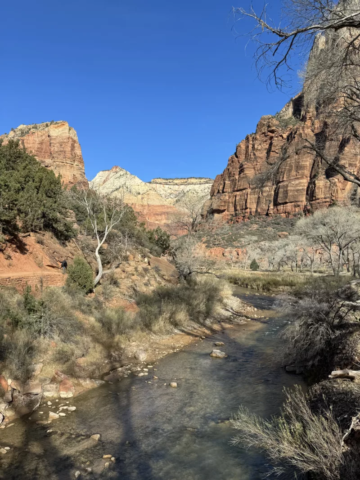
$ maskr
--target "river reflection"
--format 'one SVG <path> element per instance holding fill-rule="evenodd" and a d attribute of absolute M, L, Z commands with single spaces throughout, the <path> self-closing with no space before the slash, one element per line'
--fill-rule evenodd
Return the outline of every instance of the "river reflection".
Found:
<path fill-rule="evenodd" d="M 277 358 L 283 346 L 277 335 L 286 320 L 274 316 L 267 319 L 255 319 L 252 323 L 231 329 L 205 340 L 198 341 L 180 352 L 170 355 L 149 369 L 149 376 L 130 377 L 112 385 L 106 385 L 76 398 L 72 402 L 77 408 L 76 412 L 56 421 L 50 426 L 30 426 L 25 419 L 0 433 L 0 443 L 14 446 L 11 462 L 2 460 L 1 479 L 73 479 L 76 471 L 82 472 L 82 478 L 102 478 L 131 480 L 259 480 L 266 471 L 265 458 L 228 445 L 235 432 L 227 421 L 240 404 L 247 406 L 252 412 L 265 416 L 277 414 L 284 398 L 283 388 L 301 382 L 301 378 L 288 375 L 279 366 Z M 268 296 L 238 294 L 258 308 L 270 309 L 273 300 Z M 226 360 L 213 359 L 209 355 L 216 340 L 226 343 L 221 349 L 229 355 Z M 100 474 L 96 473 L 101 457 L 106 454 L 116 457 L 116 462 Z M 101 433 L 101 441 L 94 446 L 86 443 L 91 434 Z M 178 388 L 169 388 L 170 381 L 178 382 Z M 85 475 L 85 468 L 92 468 L 93 472 Z M 49 427 L 55 431 L 46 434 Z"/>

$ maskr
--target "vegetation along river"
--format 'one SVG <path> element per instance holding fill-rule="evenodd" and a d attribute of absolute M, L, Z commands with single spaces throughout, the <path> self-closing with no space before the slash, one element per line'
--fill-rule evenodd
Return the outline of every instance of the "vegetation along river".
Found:
<path fill-rule="evenodd" d="M 111 385 L 107 384 L 69 401 L 68 405 L 76 406 L 76 410 L 54 421 L 49 425 L 36 424 L 36 415 L 18 420 L 13 426 L 0 431 L 0 447 L 11 447 L 7 454 L 1 456 L 0 479 L 71 480 L 75 478 L 97 478 L 131 480 L 259 480 L 266 471 L 266 461 L 262 456 L 231 446 L 230 442 L 235 433 L 228 421 L 242 403 L 253 412 L 265 416 L 278 413 L 284 397 L 282 388 L 301 383 L 301 378 L 287 374 L 282 370 L 277 357 L 283 346 L 277 334 L 287 320 L 270 313 L 268 317 L 231 329 L 207 339 L 197 341 L 180 352 L 168 356 L 150 368 L 148 376 L 131 376 Z M 273 301 L 270 297 L 241 293 L 241 297 L 260 309 L 269 310 Z M 225 359 L 214 359 L 209 356 L 215 341 L 221 341 L 225 344 L 222 348 L 229 356 Z M 39 408 L 38 414 L 46 419 L 51 408 L 45 404 Z M 102 435 L 97 443 L 89 437 L 94 434 Z M 171 381 L 177 382 L 178 388 L 168 386 Z M 114 459 L 103 459 L 103 455 L 111 455 Z"/>

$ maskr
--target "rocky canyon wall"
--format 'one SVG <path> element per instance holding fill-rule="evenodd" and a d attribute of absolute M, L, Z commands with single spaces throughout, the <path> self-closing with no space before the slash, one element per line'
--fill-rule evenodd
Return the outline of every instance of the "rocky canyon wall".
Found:
<path fill-rule="evenodd" d="M 204 207 L 203 215 L 225 221 L 232 219 L 239 221 L 253 215 L 276 215 L 289 216 L 302 212 L 309 212 L 336 204 L 345 205 L 358 202 L 358 188 L 353 184 L 346 181 L 312 150 L 308 148 L 310 142 L 323 152 L 327 158 L 335 159 L 341 165 L 356 175 L 360 174 L 360 156 L 359 143 L 349 134 L 345 135 L 343 130 L 337 126 L 335 113 L 340 105 L 339 98 L 334 97 L 331 104 L 320 101 L 322 86 L 321 82 L 329 81 L 327 72 L 323 72 L 318 78 L 305 81 L 303 92 L 294 98 L 276 116 L 265 116 L 261 118 L 254 133 L 249 135 L 237 145 L 236 152 L 229 158 L 227 166 L 222 174 L 217 176 L 211 191 L 211 198 Z M 330 33 L 316 38 L 309 60 L 308 69 L 314 67 L 319 59 L 332 56 L 332 48 L 340 48 L 339 43 L 335 44 Z"/>
<path fill-rule="evenodd" d="M 155 179 L 150 182 L 144 182 L 127 171 L 119 167 L 115 166 L 111 170 L 99 172 L 95 178 L 90 182 L 90 187 L 102 195 L 111 196 L 123 196 L 126 203 L 130 204 L 137 213 L 140 219 L 146 223 L 149 228 L 156 228 L 157 225 L 173 233 L 177 233 L 172 230 L 176 221 L 183 213 L 183 209 L 187 201 L 198 202 L 200 206 L 209 198 L 213 180 L 206 178 L 164 179 L 159 178 Z"/>
<path fill-rule="evenodd" d="M 34 155 L 41 164 L 47 168 L 52 170 L 58 175 L 59 173 L 65 186 L 71 186 L 76 185 L 87 188 L 88 182 L 85 176 L 84 162 L 76 131 L 65 121 L 53 122 L 29 125 L 20 125 L 17 129 L 12 129 L 10 133 L 2 135 L 0 138 L 5 145 L 9 140 L 18 140 L 25 148 L 28 153 Z"/>

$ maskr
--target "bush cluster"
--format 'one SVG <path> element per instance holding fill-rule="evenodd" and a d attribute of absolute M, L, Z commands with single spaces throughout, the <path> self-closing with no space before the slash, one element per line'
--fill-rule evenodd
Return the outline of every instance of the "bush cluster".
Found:
<path fill-rule="evenodd" d="M 61 178 L 55 176 L 54 172 L 45 168 L 32 156 L 26 153 L 24 149 L 20 148 L 19 141 L 11 141 L 6 145 L 0 144 L 0 189 L 1 195 L 0 218 L 0 231 L 8 235 L 15 235 L 20 230 L 26 232 L 40 230 L 52 231 L 59 239 L 66 240 L 73 237 L 75 233 L 71 225 L 66 219 L 66 211 L 61 182 Z"/>
<path fill-rule="evenodd" d="M 75 257 L 73 263 L 68 268 L 68 275 L 66 281 L 66 287 L 70 290 L 78 290 L 86 294 L 92 291 L 93 287 L 93 274 L 92 269 L 85 259 L 81 257 Z"/>

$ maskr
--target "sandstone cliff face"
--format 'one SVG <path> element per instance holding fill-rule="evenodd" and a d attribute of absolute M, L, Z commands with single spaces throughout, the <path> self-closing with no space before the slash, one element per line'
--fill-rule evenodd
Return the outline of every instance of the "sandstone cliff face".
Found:
<path fill-rule="evenodd" d="M 155 179 L 148 183 L 143 181 L 121 168 L 116 166 L 110 170 L 99 172 L 95 178 L 90 182 L 90 187 L 102 195 L 111 196 L 123 196 L 125 202 L 131 205 L 138 214 L 141 220 L 145 221 L 148 227 L 153 228 L 157 226 L 168 229 L 171 225 L 181 213 L 181 210 L 188 199 L 203 204 L 205 200 L 209 198 L 210 191 L 213 181 L 207 178 L 169 179 Z"/>
<path fill-rule="evenodd" d="M 46 167 L 61 175 L 64 185 L 69 186 L 76 185 L 87 188 L 88 184 L 85 175 L 84 163 L 81 150 L 76 131 L 65 121 L 54 122 L 29 125 L 21 125 L 9 133 L 0 137 L 5 144 L 11 139 L 19 141 L 24 146 L 28 153 L 34 155 L 41 164 Z"/>
<path fill-rule="evenodd" d="M 340 129 L 335 127 L 335 118 L 333 114 L 340 104 L 335 101 L 330 105 L 322 104 L 318 94 L 322 91 L 321 83 L 327 75 L 325 73 L 315 81 L 305 81 L 304 91 L 289 102 L 277 116 L 265 116 L 260 119 L 255 133 L 247 136 L 237 147 L 235 152 L 229 159 L 227 167 L 222 174 L 217 176 L 211 191 L 211 198 L 204 207 L 203 214 L 225 221 L 234 218 L 240 220 L 256 214 L 269 216 L 278 214 L 286 216 L 302 212 L 307 212 L 337 204 L 345 205 L 358 201 L 358 190 L 356 186 L 346 181 L 332 169 L 312 150 L 304 148 L 309 141 L 318 146 L 328 158 L 338 158 L 338 162 L 347 169 L 358 175 L 360 171 L 360 157 L 359 144 L 351 137 L 344 137 Z M 316 38 L 307 68 L 311 68 L 321 56 L 329 56 L 333 47 L 333 40 L 328 34 Z M 272 170 L 275 164 L 281 166 L 264 182 L 257 181 Z"/>

